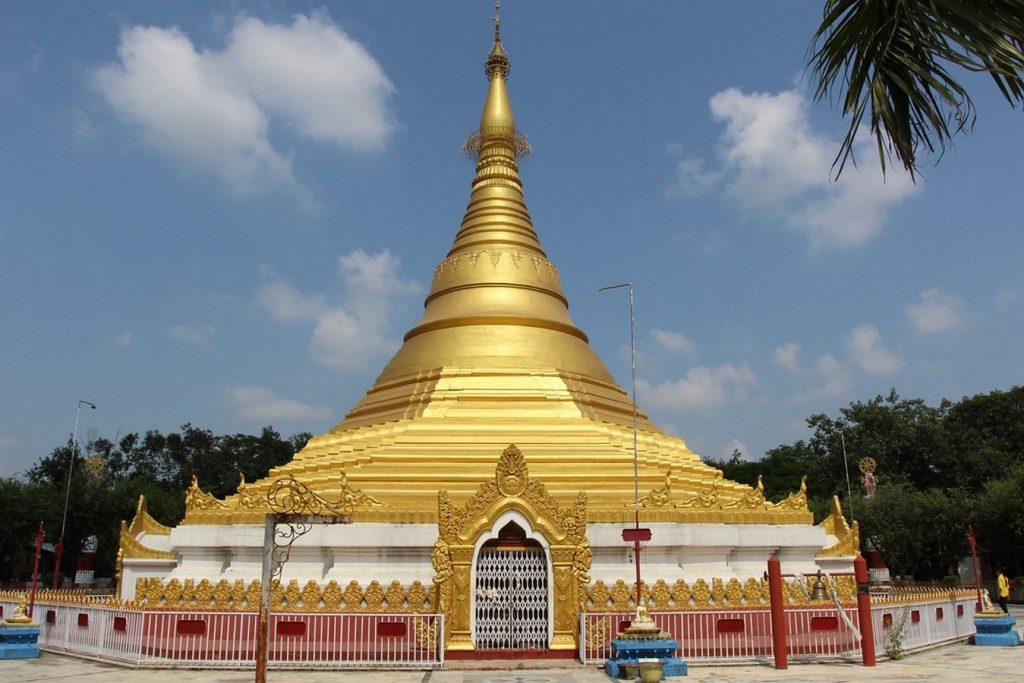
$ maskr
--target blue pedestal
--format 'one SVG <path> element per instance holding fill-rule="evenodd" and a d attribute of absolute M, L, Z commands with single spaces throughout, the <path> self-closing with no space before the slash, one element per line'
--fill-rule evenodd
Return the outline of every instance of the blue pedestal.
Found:
<path fill-rule="evenodd" d="M 641 659 L 659 659 L 663 664 L 662 674 L 666 677 L 687 675 L 687 665 L 685 661 L 675 656 L 678 642 L 673 639 L 641 640 L 621 639 L 614 639 L 612 643 L 614 654 L 613 658 L 605 661 L 605 671 L 611 678 L 618 678 L 622 676 L 622 665 L 627 664 L 638 664 Z"/>
<path fill-rule="evenodd" d="M 40 657 L 40 649 L 38 645 L 38 638 L 40 631 L 39 625 L 31 625 L 21 626 L 0 624 L 0 660 L 36 658 Z"/>
<path fill-rule="evenodd" d="M 981 646 L 1016 646 L 1021 645 L 1019 635 L 1013 628 L 1016 623 L 1015 618 L 1009 615 L 994 617 L 987 617 L 975 616 L 974 621 L 976 628 L 976 633 L 973 644 Z"/>

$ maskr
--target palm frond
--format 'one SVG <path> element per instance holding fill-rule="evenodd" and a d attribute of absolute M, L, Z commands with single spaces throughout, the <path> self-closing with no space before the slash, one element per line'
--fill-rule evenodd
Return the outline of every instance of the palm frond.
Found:
<path fill-rule="evenodd" d="M 882 171 L 893 154 L 916 181 L 918 151 L 944 151 L 954 135 L 972 129 L 975 119 L 975 106 L 967 90 L 949 70 L 958 68 L 989 74 L 1005 99 L 1014 107 L 1024 104 L 1024 0 L 826 0 L 822 22 L 812 40 L 809 65 L 817 82 L 815 100 L 829 99 L 841 102 L 843 117 L 850 117 L 850 126 L 833 164 L 838 178 L 848 160 L 854 159 L 854 141 L 866 115 L 870 132 L 876 139 Z"/>

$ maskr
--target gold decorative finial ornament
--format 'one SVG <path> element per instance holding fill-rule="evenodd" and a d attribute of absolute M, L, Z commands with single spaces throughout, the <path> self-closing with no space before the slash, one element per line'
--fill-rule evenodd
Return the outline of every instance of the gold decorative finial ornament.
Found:
<path fill-rule="evenodd" d="M 859 460 L 858 465 L 860 470 L 863 474 L 874 473 L 877 467 L 876 461 L 871 457 L 864 457 Z"/>

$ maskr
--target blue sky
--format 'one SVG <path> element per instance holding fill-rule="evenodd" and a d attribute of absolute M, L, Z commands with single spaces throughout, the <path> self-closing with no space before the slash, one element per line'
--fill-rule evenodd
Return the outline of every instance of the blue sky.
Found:
<path fill-rule="evenodd" d="M 0 476 L 15 476 L 68 437 L 79 398 L 100 406 L 82 415 L 81 435 L 176 429 L 186 421 L 221 433 L 252 432 L 269 423 L 284 434 L 326 431 L 357 401 L 418 317 L 429 278 L 451 243 L 465 207 L 473 168 L 459 147 L 477 123 L 485 91 L 483 63 L 491 38 L 491 3 L 10 2 L 0 7 L 0 387 Z M 846 126 L 834 109 L 811 101 L 803 64 L 820 12 L 814 3 L 504 3 L 502 25 L 512 70 L 509 86 L 518 124 L 535 149 L 521 167 L 529 206 L 543 243 L 562 274 L 573 318 L 628 389 L 628 308 L 623 292 L 598 294 L 598 287 L 630 280 L 636 284 L 639 401 L 658 423 L 707 457 L 724 457 L 738 446 L 752 457 L 806 435 L 803 418 L 895 389 L 933 402 L 1020 384 L 1024 299 L 1019 198 L 1024 168 L 1024 123 L 983 77 L 967 77 L 978 108 L 977 126 L 914 186 L 898 172 L 883 181 L 869 147 L 836 183 L 829 180 L 831 160 Z"/>

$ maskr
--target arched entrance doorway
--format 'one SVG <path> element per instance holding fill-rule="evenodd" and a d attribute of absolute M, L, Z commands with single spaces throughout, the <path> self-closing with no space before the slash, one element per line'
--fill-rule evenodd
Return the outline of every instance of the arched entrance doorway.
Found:
<path fill-rule="evenodd" d="M 523 528 L 514 521 L 508 521 L 499 530 L 496 538 L 489 539 L 480 546 L 475 565 L 475 585 L 474 644 L 477 650 L 511 649 L 516 650 L 545 650 L 549 643 L 549 564 L 544 547 L 536 540 L 528 538 Z"/>
<path fill-rule="evenodd" d="M 497 462 L 494 480 L 482 482 L 473 496 L 462 505 L 455 504 L 444 489 L 438 492 L 438 535 L 431 558 L 435 572 L 432 602 L 445 616 L 445 645 L 448 653 L 498 647 L 530 649 L 573 650 L 577 647 L 578 615 L 589 579 L 591 553 L 586 534 L 586 495 L 581 491 L 573 501 L 564 504 L 550 496 L 543 484 L 530 478 L 525 459 L 519 449 L 510 443 Z M 478 589 L 490 599 L 504 589 L 509 592 L 508 613 L 496 609 L 494 613 L 477 612 L 477 574 L 484 578 Z M 476 619 L 500 621 L 504 618 L 502 630 L 484 635 Z M 520 588 L 528 588 L 533 596 L 545 595 L 542 613 L 538 602 L 518 602 Z M 528 634 L 515 630 L 522 615 L 535 621 Z M 508 543 L 520 545 L 518 552 L 504 553 L 502 530 Z M 494 585 L 485 580 L 490 574 Z"/>

